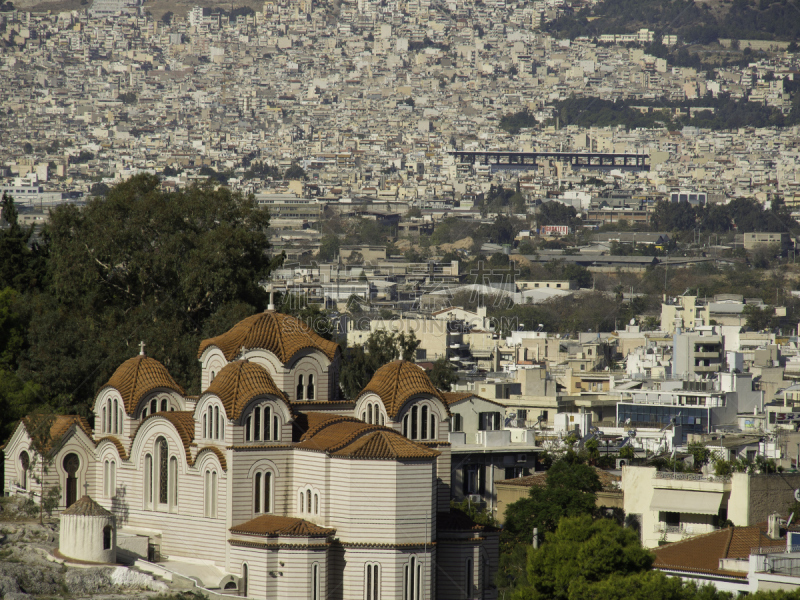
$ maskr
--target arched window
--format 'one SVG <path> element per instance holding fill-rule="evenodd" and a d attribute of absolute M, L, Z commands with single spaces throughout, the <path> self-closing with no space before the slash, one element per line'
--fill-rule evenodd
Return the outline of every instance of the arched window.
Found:
<path fill-rule="evenodd" d="M 205 475 L 205 516 L 211 518 L 216 518 L 217 514 L 217 471 L 206 470 Z"/>
<path fill-rule="evenodd" d="M 210 376 L 210 383 L 214 381 L 215 376 L 215 372 L 213 371 L 211 371 Z"/>
<path fill-rule="evenodd" d="M 381 410 L 380 415 L 380 425 L 385 425 L 385 420 L 383 412 Z"/>
<path fill-rule="evenodd" d="M 109 483 L 110 491 L 110 497 L 116 497 L 116 462 L 112 460 L 110 463 L 110 485 Z"/>
<path fill-rule="evenodd" d="M 297 400 L 301 400 L 304 399 L 304 380 L 303 375 L 299 375 L 298 379 L 297 392 Z"/>
<path fill-rule="evenodd" d="M 253 421 L 254 425 L 253 438 L 254 441 L 259 441 L 261 438 L 261 408 L 257 406 L 254 410 L 254 417 Z"/>
<path fill-rule="evenodd" d="M 161 411 L 164 412 L 168 411 L 168 403 L 167 399 L 162 399 L 161 402 Z"/>
<path fill-rule="evenodd" d="M 220 425 L 219 420 L 219 407 L 214 405 L 214 439 L 220 439 L 219 429 Z"/>
<path fill-rule="evenodd" d="M 28 473 L 30 465 L 30 459 L 28 454 L 26 451 L 22 451 L 19 457 L 19 461 L 21 474 L 21 488 L 28 490 Z"/>
<path fill-rule="evenodd" d="M 299 498 L 300 498 L 299 504 L 300 512 L 303 513 L 304 511 L 305 505 L 304 500 L 305 496 L 304 492 L 300 492 Z"/>
<path fill-rule="evenodd" d="M 319 563 L 312 563 L 311 576 L 312 600 L 320 600 L 320 584 Z"/>
<path fill-rule="evenodd" d="M 272 419 L 271 414 L 271 406 L 264 406 L 264 441 L 270 441 L 271 437 L 271 423 Z"/>
<path fill-rule="evenodd" d="M 203 437 L 204 439 L 208 437 L 207 432 L 208 434 L 207 424 L 208 418 L 207 420 L 207 415 L 205 412 L 203 415 Z"/>
<path fill-rule="evenodd" d="M 372 404 L 368 404 L 367 411 L 367 423 L 372 424 L 373 422 L 373 413 Z"/>
<path fill-rule="evenodd" d="M 170 494 L 170 506 L 176 507 L 178 503 L 178 467 L 177 458 L 173 456 L 170 459 L 169 480 Z"/>
<path fill-rule="evenodd" d="M 307 493 L 307 511 L 310 515 L 312 511 L 312 497 L 310 489 Z"/>
<path fill-rule="evenodd" d="M 421 409 L 421 417 L 420 422 L 421 428 L 421 434 L 420 439 L 428 439 L 428 407 L 424 404 Z"/>
<path fill-rule="evenodd" d="M 147 407 L 145 407 L 142 412 L 142 419 L 144 419 L 146 418 L 148 414 L 148 410 Z"/>
<path fill-rule="evenodd" d="M 308 385 L 306 389 L 306 399 L 313 400 L 315 392 L 314 379 L 314 375 L 309 373 L 308 378 Z"/>
<path fill-rule="evenodd" d="M 365 600 L 380 600 L 379 589 L 380 591 L 380 578 L 379 565 L 375 563 L 367 563 L 365 570 Z"/>
<path fill-rule="evenodd" d="M 80 460 L 77 454 L 73 453 L 68 453 L 63 460 L 63 467 L 66 474 L 66 507 L 68 508 L 78 500 L 78 480 L 77 473 L 80 467 Z"/>
<path fill-rule="evenodd" d="M 314 494 L 314 513 L 315 515 L 319 515 L 319 496 L 318 494 Z"/>
<path fill-rule="evenodd" d="M 101 430 L 103 433 L 107 432 L 107 408 L 104 406 L 102 410 L 102 426 Z"/>
<path fill-rule="evenodd" d="M 412 407 L 411 414 L 411 439 L 418 440 L 418 433 L 419 429 L 418 424 L 418 414 L 419 410 L 417 405 Z"/>
<path fill-rule="evenodd" d="M 161 437 L 156 441 L 156 450 L 158 458 L 158 502 L 161 504 L 168 504 L 169 499 L 168 494 L 168 444 L 165 438 Z"/>
<path fill-rule="evenodd" d="M 267 513 L 271 512 L 271 495 L 272 473 L 268 471 L 264 473 L 264 508 L 263 512 Z"/>
<path fill-rule="evenodd" d="M 246 420 L 245 425 L 245 441 L 247 442 L 251 441 L 251 430 L 250 432 L 251 427 L 252 415 L 249 415 Z"/>
<path fill-rule="evenodd" d="M 147 506 L 152 505 L 154 493 L 153 492 L 153 460 L 152 455 L 148 454 L 145 457 L 145 502 Z"/>
<path fill-rule="evenodd" d="M 103 549 L 108 550 L 112 548 L 112 529 L 110 525 L 106 525 L 103 530 Z"/>
<path fill-rule="evenodd" d="M 260 498 L 261 490 L 261 481 L 262 477 L 261 473 L 256 473 L 254 481 L 254 513 L 261 513 L 261 496 Z"/>
<path fill-rule="evenodd" d="M 403 419 L 403 436 L 408 437 L 409 437 L 409 427 L 408 429 L 409 421 L 409 416 L 410 415 L 406 414 Z"/>
<path fill-rule="evenodd" d="M 273 441 L 280 441 L 280 433 L 279 420 L 278 416 L 274 416 L 273 419 L 273 438 L 272 436 Z"/>
<path fill-rule="evenodd" d="M 110 478 L 110 461 L 106 460 L 104 463 L 104 487 L 103 494 L 105 498 L 110 496 L 109 490 Z"/>
<path fill-rule="evenodd" d="M 416 556 L 412 556 L 406 564 L 404 568 L 403 587 L 403 596 L 404 600 L 421 600 L 422 576 L 421 565 Z"/>
<path fill-rule="evenodd" d="M 121 419 L 119 417 L 118 403 L 117 399 L 114 399 L 113 404 L 114 405 L 113 412 L 114 416 L 113 431 L 116 434 L 121 433 L 120 428 Z"/>
<path fill-rule="evenodd" d="M 434 414 L 431 414 L 430 419 L 430 434 L 429 439 L 438 439 L 438 436 L 436 426 L 436 418 Z"/>
<path fill-rule="evenodd" d="M 244 597 L 247 597 L 248 593 L 248 566 L 246 563 L 242 565 L 242 583 L 241 588 L 242 586 L 241 592 Z"/>
<path fill-rule="evenodd" d="M 150 403 L 150 413 L 153 414 L 157 412 L 157 401 L 156 399 L 152 399 Z"/>

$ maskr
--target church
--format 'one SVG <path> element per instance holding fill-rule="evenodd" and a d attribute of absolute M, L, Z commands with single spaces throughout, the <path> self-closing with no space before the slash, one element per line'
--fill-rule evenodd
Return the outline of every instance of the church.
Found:
<path fill-rule="evenodd" d="M 450 414 L 447 400 L 422 369 L 410 362 L 396 361 L 382 366 L 356 398 L 343 399 L 339 385 L 342 356 L 338 344 L 321 338 L 306 323 L 269 309 L 243 320 L 222 335 L 201 342 L 197 356 L 201 366 L 201 395 L 188 396 L 163 365 L 143 352 L 121 364 L 94 398 L 94 427 L 79 416 L 57 416 L 50 427 L 51 465 L 44 477 L 46 487 L 60 486 L 62 511 L 87 495 L 115 516 L 117 537 L 128 534 L 147 539 L 150 560 L 181 560 L 213 565 L 226 574 L 215 588 L 242 597 L 369 600 L 496 599 L 493 582 L 499 555 L 498 531 L 474 523 L 460 511 L 451 511 Z M 36 449 L 23 419 L 5 446 L 5 490 L 12 493 L 38 494 L 42 462 L 35 460 Z"/>

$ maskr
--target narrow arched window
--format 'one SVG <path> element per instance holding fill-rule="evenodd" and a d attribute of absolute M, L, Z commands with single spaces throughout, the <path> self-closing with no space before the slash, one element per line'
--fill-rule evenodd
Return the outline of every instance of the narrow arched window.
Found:
<path fill-rule="evenodd" d="M 148 413 L 148 409 L 145 407 L 143 410 L 142 415 L 142 419 L 144 419 L 146 418 Z"/>
<path fill-rule="evenodd" d="M 116 497 L 116 462 L 112 460 L 110 463 L 110 497 Z"/>
<path fill-rule="evenodd" d="M 245 423 L 245 441 L 247 442 L 251 441 L 251 426 L 252 416 L 248 416 Z"/>
<path fill-rule="evenodd" d="M 261 491 L 261 473 L 255 473 L 254 492 L 254 513 L 261 513 L 261 501 L 260 497 Z"/>
<path fill-rule="evenodd" d="M 300 513 L 304 512 L 305 505 L 304 503 L 304 499 L 305 497 L 304 492 L 300 492 L 299 499 L 300 497 L 300 503 L 299 501 L 300 509 Z"/>
<path fill-rule="evenodd" d="M 207 420 L 208 421 L 206 412 L 203 415 L 203 438 L 206 439 L 208 438 Z"/>
<path fill-rule="evenodd" d="M 310 515 L 312 511 L 312 498 L 311 491 L 307 491 L 307 511 Z"/>
<path fill-rule="evenodd" d="M 211 512 L 210 516 L 216 518 L 217 514 L 217 505 L 218 483 L 218 477 L 216 471 L 212 471 L 211 476 Z"/>
<path fill-rule="evenodd" d="M 312 580 L 311 584 L 312 590 L 312 600 L 320 600 L 320 586 L 319 567 L 319 563 L 312 563 L 312 569 L 311 576 Z"/>
<path fill-rule="evenodd" d="M 306 389 L 306 399 L 313 400 L 315 396 L 314 375 L 309 374 L 308 379 L 308 385 Z"/>
<path fill-rule="evenodd" d="M 319 515 L 319 498 L 318 494 L 314 494 L 314 513 L 315 515 Z"/>
<path fill-rule="evenodd" d="M 215 372 L 213 371 L 211 371 L 210 376 L 210 383 L 214 381 L 215 376 Z"/>
<path fill-rule="evenodd" d="M 112 419 L 111 408 L 112 404 L 109 398 L 107 401 L 107 414 L 104 410 L 104 417 L 106 414 L 108 415 L 106 424 L 104 422 L 105 433 L 112 433 Z"/>
<path fill-rule="evenodd" d="M 428 406 L 422 406 L 421 411 L 421 435 L 420 439 L 428 439 Z"/>
<path fill-rule="evenodd" d="M 271 408 L 268 406 L 264 406 L 264 441 L 270 441 L 271 437 L 271 419 L 272 421 L 271 412 Z"/>
<path fill-rule="evenodd" d="M 417 406 L 412 406 L 410 423 L 411 427 L 411 439 L 415 440 L 418 439 L 418 413 L 419 411 Z"/>
<path fill-rule="evenodd" d="M 113 412 L 114 416 L 113 431 L 116 434 L 121 433 L 119 428 L 120 424 L 120 420 L 118 417 L 119 413 L 118 408 L 118 403 L 117 399 L 114 399 L 113 404 L 114 405 Z"/>
<path fill-rule="evenodd" d="M 409 416 L 410 415 L 406 414 L 403 419 L 403 436 L 404 436 L 408 438 L 409 436 L 408 426 L 409 422 Z"/>
<path fill-rule="evenodd" d="M 145 457 L 145 501 L 147 505 L 151 505 L 153 502 L 153 460 L 152 455 L 148 454 Z"/>
<path fill-rule="evenodd" d="M 438 439 L 438 437 L 436 429 L 436 419 L 435 415 L 431 414 L 430 419 L 430 439 Z"/>
<path fill-rule="evenodd" d="M 109 497 L 110 471 L 109 461 L 107 459 L 104 463 L 104 488 L 103 493 L 104 497 Z"/>
<path fill-rule="evenodd" d="M 367 413 L 368 412 L 364 411 L 362 413 L 362 421 L 366 423 L 368 422 L 367 417 Z"/>
<path fill-rule="evenodd" d="M 372 424 L 373 422 L 373 413 L 372 404 L 368 404 L 367 410 L 367 414 L 368 418 L 367 419 L 367 423 Z"/>
<path fill-rule="evenodd" d="M 153 414 L 157 412 L 157 401 L 156 399 L 152 399 L 150 403 L 150 413 Z"/>
<path fill-rule="evenodd" d="M 264 513 L 268 513 L 271 512 L 271 485 L 272 473 L 268 471 L 264 473 Z"/>
<path fill-rule="evenodd" d="M 220 439 L 219 430 L 219 407 L 214 405 L 214 439 Z"/>
<path fill-rule="evenodd" d="M 253 436 L 254 441 L 259 441 L 261 438 L 261 407 L 256 407 L 253 412 L 254 416 L 254 420 L 253 421 L 254 425 L 254 429 Z"/>
<path fill-rule="evenodd" d="M 161 504 L 168 504 L 168 482 L 169 478 L 168 473 L 168 445 L 166 439 L 162 437 L 157 440 L 156 446 L 158 454 L 159 467 L 158 471 L 159 475 L 158 484 L 158 502 Z"/>
<path fill-rule="evenodd" d="M 383 413 L 381 411 L 380 416 L 380 425 L 385 425 L 385 418 Z"/>
<path fill-rule="evenodd" d="M 161 402 L 161 411 L 163 412 L 167 412 L 168 410 L 168 403 L 167 399 L 162 399 Z"/>
<path fill-rule="evenodd" d="M 107 408 L 104 406 L 102 410 L 102 427 L 101 431 L 104 433 L 108 432 L 107 431 Z"/>
<path fill-rule="evenodd" d="M 302 400 L 304 397 L 303 392 L 304 394 L 304 380 L 303 375 L 299 375 L 297 389 L 297 400 Z"/>
<path fill-rule="evenodd" d="M 211 512 L 210 508 L 211 502 L 210 495 L 211 497 L 211 474 L 209 470 L 206 470 L 204 476 L 204 517 L 211 517 Z"/>
<path fill-rule="evenodd" d="M 247 597 L 248 593 L 248 568 L 247 564 L 243 564 L 242 569 L 242 577 L 241 588 L 242 586 L 241 592 L 244 597 Z"/>
<path fill-rule="evenodd" d="M 112 548 L 112 529 L 110 525 L 106 525 L 103 530 L 103 549 L 108 550 Z"/>
<path fill-rule="evenodd" d="M 273 440 L 276 441 L 280 441 L 280 433 L 279 420 L 278 416 L 274 416 L 273 419 Z"/>
<path fill-rule="evenodd" d="M 170 504 L 172 507 L 176 507 L 178 503 L 178 469 L 177 458 L 173 456 L 170 459 L 169 482 L 170 492 Z"/>

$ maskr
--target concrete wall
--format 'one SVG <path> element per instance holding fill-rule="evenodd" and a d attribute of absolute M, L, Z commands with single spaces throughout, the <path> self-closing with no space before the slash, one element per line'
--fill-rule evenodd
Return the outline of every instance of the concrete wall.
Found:
<path fill-rule="evenodd" d="M 794 503 L 794 491 L 800 487 L 800 474 L 770 474 L 768 475 L 757 475 L 749 476 L 749 502 L 748 521 L 747 525 L 754 525 L 766 521 L 769 515 L 775 512 L 779 513 L 784 517 L 788 517 L 788 507 Z"/>
<path fill-rule="evenodd" d="M 60 522 L 60 528 L 59 551 L 63 556 L 79 560 L 100 563 L 116 563 L 116 533 L 114 525 L 114 517 L 110 515 L 105 517 L 92 517 L 76 515 L 62 515 Z M 103 550 L 104 527 L 111 527 L 111 540 L 110 549 Z"/>

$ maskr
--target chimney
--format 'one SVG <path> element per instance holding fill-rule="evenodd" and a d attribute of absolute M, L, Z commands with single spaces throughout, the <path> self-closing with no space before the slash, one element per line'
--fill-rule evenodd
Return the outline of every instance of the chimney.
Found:
<path fill-rule="evenodd" d="M 767 535 L 770 539 L 775 540 L 780 539 L 781 535 L 780 526 L 780 516 L 778 513 L 774 513 L 768 516 L 768 528 Z"/>

